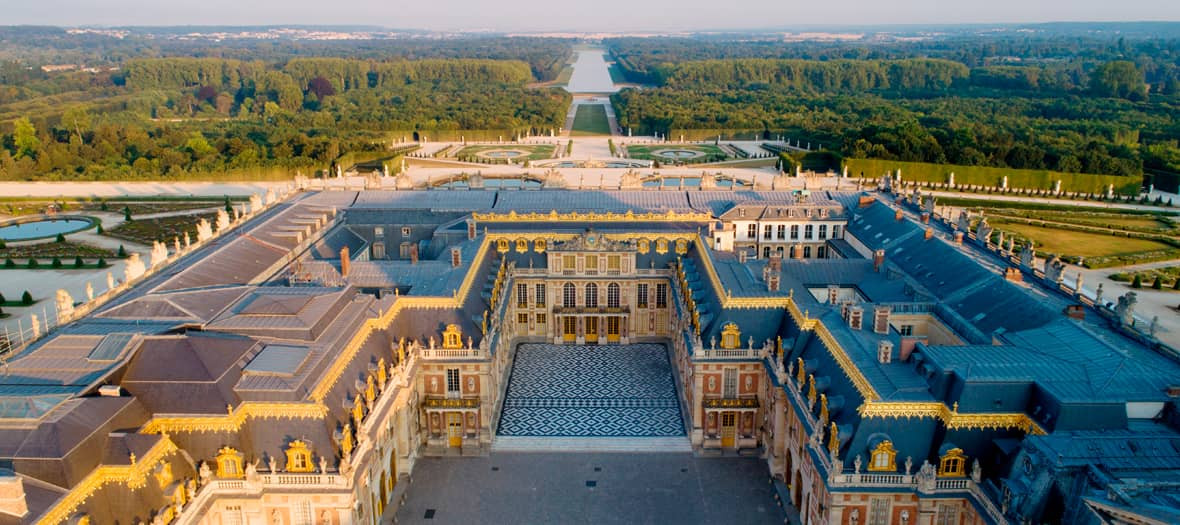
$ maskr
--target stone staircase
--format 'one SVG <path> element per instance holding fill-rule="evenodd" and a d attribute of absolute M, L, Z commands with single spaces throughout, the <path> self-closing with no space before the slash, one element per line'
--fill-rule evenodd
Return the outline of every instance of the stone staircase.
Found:
<path fill-rule="evenodd" d="M 605 453 L 630 453 L 634 452 L 649 453 L 657 452 L 680 453 L 692 453 L 692 447 L 686 436 L 663 437 L 543 437 L 521 436 L 497 436 L 492 443 L 491 452 L 559 452 L 582 453 L 592 452 Z"/>

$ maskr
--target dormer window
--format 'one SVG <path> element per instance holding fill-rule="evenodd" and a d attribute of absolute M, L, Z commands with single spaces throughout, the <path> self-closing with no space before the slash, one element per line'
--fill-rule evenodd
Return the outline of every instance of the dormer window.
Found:
<path fill-rule="evenodd" d="M 869 471 L 891 472 L 896 471 L 896 452 L 890 440 L 885 440 L 878 444 L 872 451 L 870 455 L 871 459 L 868 468 Z"/>
<path fill-rule="evenodd" d="M 961 448 L 952 448 L 940 459 L 939 476 L 956 477 L 961 477 L 965 475 L 966 457 Z"/>

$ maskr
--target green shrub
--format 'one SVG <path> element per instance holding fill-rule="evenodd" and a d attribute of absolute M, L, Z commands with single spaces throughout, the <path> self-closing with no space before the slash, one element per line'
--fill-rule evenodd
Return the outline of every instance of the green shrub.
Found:
<path fill-rule="evenodd" d="M 101 269 L 101 268 L 105 268 L 109 266 L 109 265 L 105 259 L 105 258 L 100 257 L 97 262 L 96 266 Z"/>
<path fill-rule="evenodd" d="M 33 269 L 37 268 L 39 264 L 36 258 L 29 258 L 29 259 L 27 263 L 27 268 L 32 269 Z"/>
<path fill-rule="evenodd" d="M 1162 281 L 1161 277 L 1157 275 L 1154 280 L 1151 287 L 1155 290 L 1161 290 L 1162 288 Z"/>
<path fill-rule="evenodd" d="M 52 261 L 51 262 L 51 267 L 56 269 L 57 268 L 62 268 L 62 262 L 60 258 L 58 257 L 53 257 Z"/>
<path fill-rule="evenodd" d="M 58 233 L 55 239 L 56 244 L 57 243 L 64 243 L 66 239 L 65 238 L 64 234 Z"/>
<path fill-rule="evenodd" d="M 81 256 L 76 256 L 76 257 L 74 261 L 74 267 L 77 268 L 82 268 L 84 265 L 83 258 L 82 260 Z"/>
<path fill-rule="evenodd" d="M 26 306 L 34 304 L 33 298 L 30 292 L 26 290 L 22 295 L 21 303 Z"/>
<path fill-rule="evenodd" d="M 124 246 L 120 245 L 117 251 L 117 256 L 121 258 L 123 258 L 127 257 L 127 253 Z"/>
<path fill-rule="evenodd" d="M 1136 274 L 1134 278 L 1131 287 L 1137 289 L 1142 288 L 1142 279 L 1140 275 Z"/>
<path fill-rule="evenodd" d="M 12 269 L 16 267 L 16 265 L 14 261 L 10 258 L 6 258 L 4 263 L 4 267 L 10 269 Z"/>

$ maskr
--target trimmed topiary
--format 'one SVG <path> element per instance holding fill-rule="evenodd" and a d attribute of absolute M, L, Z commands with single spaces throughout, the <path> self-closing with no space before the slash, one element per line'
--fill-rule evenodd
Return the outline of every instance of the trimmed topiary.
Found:
<path fill-rule="evenodd" d="M 22 296 L 21 303 L 26 306 L 34 304 L 33 298 L 30 292 L 26 290 Z"/>

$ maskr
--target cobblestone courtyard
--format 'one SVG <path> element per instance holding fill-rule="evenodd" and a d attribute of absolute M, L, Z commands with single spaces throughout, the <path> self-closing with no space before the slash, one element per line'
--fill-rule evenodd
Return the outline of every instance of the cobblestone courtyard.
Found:
<path fill-rule="evenodd" d="M 418 461 L 405 503 L 396 514 L 398 524 L 433 524 L 783 524 L 784 513 L 775 503 L 764 460 L 753 458 L 696 458 L 689 454 L 654 453 L 646 454 L 493 453 L 490 457 L 425 458 Z"/>

